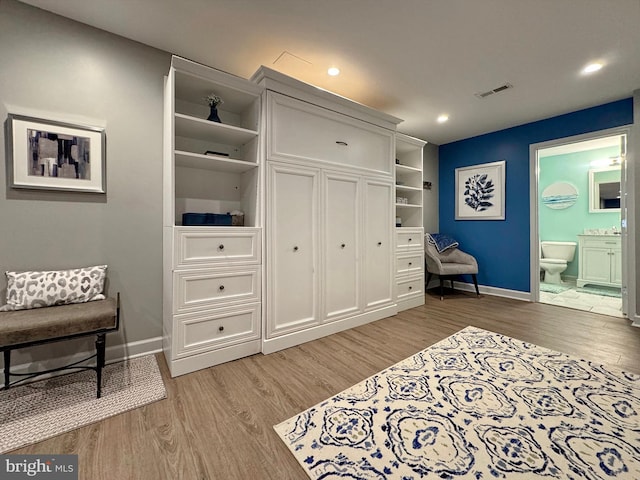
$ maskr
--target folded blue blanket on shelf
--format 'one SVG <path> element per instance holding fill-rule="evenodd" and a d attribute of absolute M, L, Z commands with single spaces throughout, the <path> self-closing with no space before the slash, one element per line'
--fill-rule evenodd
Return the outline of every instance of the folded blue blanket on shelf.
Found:
<path fill-rule="evenodd" d="M 459 243 L 454 239 L 448 235 L 436 233 L 428 234 L 427 235 L 429 243 L 433 244 L 436 248 L 439 253 L 441 253 L 449 249 L 455 248 L 459 246 Z"/>

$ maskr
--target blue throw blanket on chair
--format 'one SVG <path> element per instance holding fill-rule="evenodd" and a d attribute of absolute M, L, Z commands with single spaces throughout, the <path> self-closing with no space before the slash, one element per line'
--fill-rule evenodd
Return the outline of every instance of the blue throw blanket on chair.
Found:
<path fill-rule="evenodd" d="M 456 240 L 449 236 L 444 234 L 434 233 L 432 234 L 427 234 L 428 239 L 429 243 L 433 244 L 436 248 L 439 254 L 449 249 L 455 248 L 459 246 L 459 244 Z"/>

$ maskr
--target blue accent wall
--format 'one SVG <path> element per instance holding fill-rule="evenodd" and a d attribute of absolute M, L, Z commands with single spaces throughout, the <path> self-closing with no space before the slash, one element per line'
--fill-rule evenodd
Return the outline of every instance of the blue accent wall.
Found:
<path fill-rule="evenodd" d="M 531 144 L 627 125 L 633 123 L 633 99 L 629 98 L 603 105 L 443 145 L 439 146 L 439 232 L 449 234 L 460 242 L 460 248 L 475 256 L 479 265 L 478 282 L 483 285 L 525 292 L 530 292 L 530 206 L 529 149 Z M 455 168 L 492 162 L 506 160 L 505 221 L 473 220 L 455 220 Z"/>

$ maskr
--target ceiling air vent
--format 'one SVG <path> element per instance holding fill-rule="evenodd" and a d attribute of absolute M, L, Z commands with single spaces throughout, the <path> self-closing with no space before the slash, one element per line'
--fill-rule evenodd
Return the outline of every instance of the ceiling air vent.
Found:
<path fill-rule="evenodd" d="M 514 87 L 510 83 L 506 83 L 489 91 L 474 94 L 479 98 L 485 98 L 489 96 L 503 91 Z"/>

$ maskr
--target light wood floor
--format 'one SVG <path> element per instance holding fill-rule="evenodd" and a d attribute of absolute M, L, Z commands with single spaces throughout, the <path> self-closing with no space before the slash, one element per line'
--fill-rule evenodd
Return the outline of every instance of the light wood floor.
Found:
<path fill-rule="evenodd" d="M 478 298 L 469 293 L 457 292 L 442 300 L 428 293 L 425 305 L 383 320 L 266 356 L 256 355 L 173 379 L 169 378 L 163 356 L 158 356 L 168 393 L 167 399 L 13 452 L 27 454 L 79 454 L 80 478 L 86 480 L 113 479 L 145 479 L 308 480 L 307 476 L 273 430 L 272 426 L 454 333 L 469 324 L 601 363 L 615 364 L 640 374 L 640 329 L 631 327 L 628 320 L 553 306 L 487 296 Z"/>

